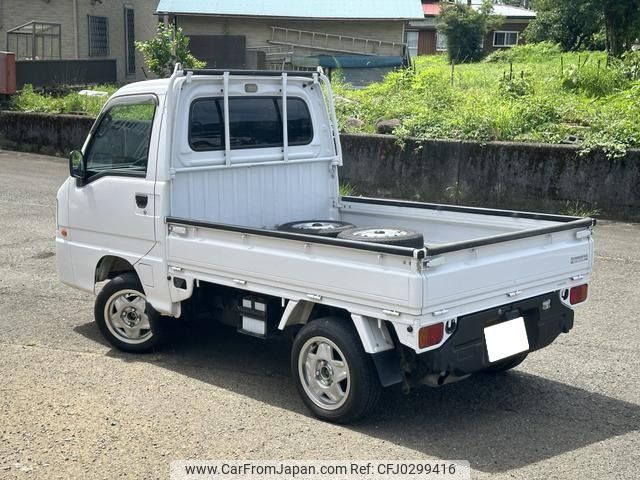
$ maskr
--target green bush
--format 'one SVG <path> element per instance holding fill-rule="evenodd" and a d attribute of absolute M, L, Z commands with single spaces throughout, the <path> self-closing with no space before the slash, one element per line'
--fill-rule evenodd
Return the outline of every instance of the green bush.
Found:
<path fill-rule="evenodd" d="M 505 75 L 500 81 L 499 86 L 500 92 L 503 96 L 513 98 L 525 96 L 533 93 L 533 88 L 530 82 L 522 75 L 513 77 Z"/>
<path fill-rule="evenodd" d="M 512 48 L 497 50 L 486 57 L 484 61 L 490 63 L 502 63 L 517 62 L 522 63 L 546 61 L 551 57 L 561 54 L 560 45 L 549 42 L 540 42 L 530 44 L 518 45 Z"/>
<path fill-rule="evenodd" d="M 640 80 L 640 50 L 637 51 L 628 51 L 622 54 L 620 67 L 626 76 L 631 80 Z"/>
<path fill-rule="evenodd" d="M 155 37 L 143 42 L 136 42 L 136 48 L 141 52 L 150 71 L 161 78 L 168 77 L 172 74 L 175 64 L 179 62 L 185 68 L 204 68 L 207 64 L 199 60 L 191 54 L 188 48 L 189 42 L 189 38 L 184 35 L 181 28 L 174 29 L 172 25 L 166 25 L 163 23 L 158 23 L 157 32 Z"/>
<path fill-rule="evenodd" d="M 441 11 L 437 18 L 437 25 L 438 31 L 447 37 L 447 53 L 451 61 L 457 63 L 473 62 L 481 59 L 484 54 L 482 45 L 483 39 L 489 30 L 501 23 L 501 18 L 492 14 L 492 5 L 491 1 L 486 0 L 478 11 L 469 5 L 459 3 L 451 4 L 443 4 Z"/>
<path fill-rule="evenodd" d="M 609 68 L 591 63 L 587 65 L 575 65 L 571 66 L 564 72 L 563 83 L 563 87 L 568 90 L 576 90 L 580 91 L 589 97 L 602 97 L 624 89 L 628 83 L 627 77 L 622 69 L 617 66 Z"/>
<path fill-rule="evenodd" d="M 21 111 L 32 112 L 55 113 L 69 113 L 84 114 L 95 116 L 99 113 L 107 99 L 116 91 L 117 87 L 110 85 L 97 86 L 91 89 L 106 92 L 107 96 L 93 96 L 81 95 L 77 92 L 71 92 L 65 95 L 57 96 L 36 92 L 30 84 L 26 84 L 23 88 L 13 99 L 12 103 L 14 108 Z"/>

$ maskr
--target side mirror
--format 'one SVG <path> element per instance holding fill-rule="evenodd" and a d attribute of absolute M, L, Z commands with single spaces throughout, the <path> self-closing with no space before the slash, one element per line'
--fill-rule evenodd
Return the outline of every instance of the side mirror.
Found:
<path fill-rule="evenodd" d="M 70 176 L 79 180 L 80 181 L 84 181 L 86 175 L 86 171 L 84 158 L 82 152 L 75 150 L 70 153 L 69 158 L 69 166 Z"/>

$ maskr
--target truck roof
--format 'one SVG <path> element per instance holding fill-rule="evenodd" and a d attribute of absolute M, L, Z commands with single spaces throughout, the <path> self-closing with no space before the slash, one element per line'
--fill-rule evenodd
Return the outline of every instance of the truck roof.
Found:
<path fill-rule="evenodd" d="M 153 80 L 147 80 L 128 84 L 120 88 L 117 92 L 118 95 L 125 95 L 141 93 L 154 93 L 158 95 L 165 95 L 167 91 L 170 79 L 155 79 Z"/>

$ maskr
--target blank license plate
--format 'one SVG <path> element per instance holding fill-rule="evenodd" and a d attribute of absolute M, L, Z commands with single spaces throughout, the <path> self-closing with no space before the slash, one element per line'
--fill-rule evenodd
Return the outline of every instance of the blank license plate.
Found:
<path fill-rule="evenodd" d="M 518 318 L 487 327 L 484 330 L 485 339 L 489 361 L 494 362 L 528 350 L 529 344 L 523 317 Z"/>

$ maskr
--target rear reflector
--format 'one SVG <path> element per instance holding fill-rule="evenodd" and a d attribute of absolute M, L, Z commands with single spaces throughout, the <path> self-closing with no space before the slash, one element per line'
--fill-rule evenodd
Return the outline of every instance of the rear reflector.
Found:
<path fill-rule="evenodd" d="M 431 346 L 439 344 L 442 340 L 444 331 L 444 323 L 438 323 L 430 326 L 422 327 L 419 331 L 419 348 L 423 349 Z"/>
<path fill-rule="evenodd" d="M 571 305 L 579 304 L 587 300 L 588 292 L 588 284 L 584 284 L 579 286 L 573 287 L 570 290 L 570 296 L 569 300 Z"/>

